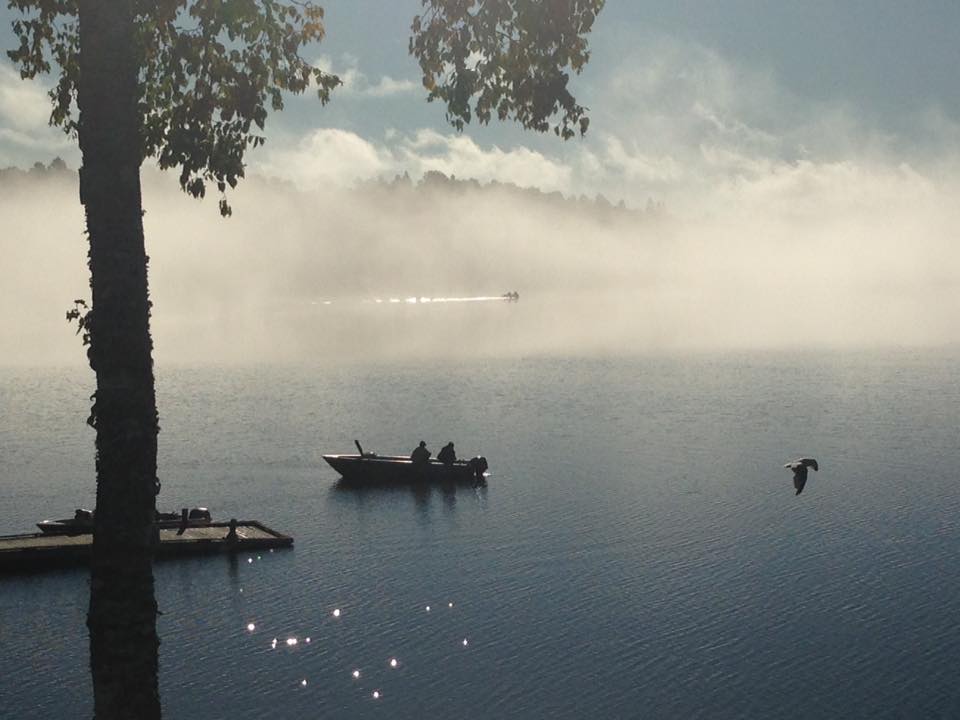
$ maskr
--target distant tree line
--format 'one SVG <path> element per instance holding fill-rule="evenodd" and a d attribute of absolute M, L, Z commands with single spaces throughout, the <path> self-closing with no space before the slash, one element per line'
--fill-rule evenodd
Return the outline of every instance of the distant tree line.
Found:
<path fill-rule="evenodd" d="M 51 177 L 57 177 L 76 176 L 75 171 L 70 170 L 64 161 L 60 157 L 55 157 L 47 166 L 40 162 L 35 162 L 31 168 L 27 170 L 12 166 L 0 169 L 0 183 L 7 183 L 30 179 L 39 179 Z"/>
<path fill-rule="evenodd" d="M 483 183 L 475 179 L 465 179 L 430 169 L 418 181 L 414 181 L 406 171 L 390 179 L 382 178 L 373 179 L 360 183 L 354 191 L 361 195 L 376 195 L 403 196 L 407 193 L 425 196 L 441 193 L 453 195 L 464 195 L 468 193 L 500 193 L 560 209 L 583 212 L 599 219 L 623 217 L 654 219 L 666 215 L 666 208 L 660 200 L 648 199 L 643 208 L 629 208 L 622 198 L 614 203 L 599 193 L 591 198 L 584 194 L 567 196 L 558 191 L 546 191 L 533 187 L 524 187 L 514 183 L 495 180 Z M 60 157 L 56 157 L 47 165 L 37 161 L 27 170 L 15 167 L 0 168 L 0 185 L 36 179 L 76 177 L 76 172 L 70 169 Z M 278 183 L 273 179 L 264 181 L 270 184 Z"/>
<path fill-rule="evenodd" d="M 361 183 L 359 189 L 400 192 L 407 191 L 439 191 L 454 194 L 463 194 L 475 192 L 506 193 L 544 204 L 580 209 L 595 215 L 660 215 L 666 211 L 662 202 L 649 199 L 641 212 L 628 207 L 623 199 L 613 202 L 600 193 L 591 198 L 584 194 L 567 196 L 559 191 L 544 191 L 535 187 L 524 187 L 514 183 L 495 180 L 483 183 L 475 179 L 464 179 L 435 170 L 428 170 L 417 183 L 405 172 L 397 175 L 391 180 L 380 178 Z"/>

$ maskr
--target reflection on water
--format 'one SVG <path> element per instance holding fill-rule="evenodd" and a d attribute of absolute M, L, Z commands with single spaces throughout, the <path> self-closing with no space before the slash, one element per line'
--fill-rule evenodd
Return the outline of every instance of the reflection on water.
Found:
<path fill-rule="evenodd" d="M 90 583 L 89 640 L 89 663 L 93 686 L 94 711 L 96 716 L 106 718 L 132 717 L 148 719 L 161 717 L 158 677 L 158 651 L 159 641 L 156 628 L 157 604 L 154 589 L 154 579 L 148 559 L 120 555 L 128 564 L 98 564 L 95 557 Z"/>
<path fill-rule="evenodd" d="M 154 568 L 160 615 L 160 679 L 166 717 L 309 717 L 390 718 L 621 717 L 687 718 L 956 717 L 960 699 L 955 680 L 960 618 L 956 558 L 960 496 L 956 491 L 960 389 L 955 380 L 958 357 L 932 354 L 599 360 L 529 360 L 428 367 L 173 369 L 157 375 L 164 422 L 161 475 L 169 502 L 188 496 L 233 517 L 253 517 L 296 538 L 289 551 L 159 564 Z M 0 692 L 4 716 L 30 720 L 93 715 L 84 620 L 89 590 L 86 573 L 64 572 L 27 578 L 0 578 Z M 26 530 L 53 508 L 90 505 L 78 477 L 75 447 L 90 438 L 71 424 L 86 408 L 71 376 L 7 380 L 0 371 L 0 488 L 6 488 L 0 522 L 7 533 Z M 320 456 L 359 436 L 382 448 L 412 441 L 418 438 L 462 438 L 480 444 L 497 471 L 488 488 L 341 488 Z M 784 493 L 783 459 L 810 452 L 824 462 L 816 492 Z M 47 399 L 40 404 L 25 399 L 25 387 Z"/>
<path fill-rule="evenodd" d="M 420 519 L 428 522 L 434 497 L 440 497 L 443 508 L 448 512 L 454 512 L 457 507 L 458 497 L 481 505 L 486 502 L 488 487 L 486 483 L 479 485 L 450 483 L 432 484 L 424 483 L 359 485 L 341 480 L 333 484 L 327 492 L 333 503 L 343 503 L 368 510 L 374 510 L 378 507 L 395 506 L 399 496 L 412 499 Z"/>

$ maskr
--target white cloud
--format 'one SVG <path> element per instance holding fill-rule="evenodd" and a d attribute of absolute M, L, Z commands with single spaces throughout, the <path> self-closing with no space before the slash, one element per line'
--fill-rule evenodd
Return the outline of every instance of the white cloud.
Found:
<path fill-rule="evenodd" d="M 729 178 L 751 177 L 768 172 L 772 163 L 793 160 L 803 155 L 800 145 L 791 135 L 797 124 L 800 104 L 792 95 L 777 86 L 770 74 L 734 66 L 714 51 L 697 45 L 667 39 L 646 44 L 610 73 L 607 82 L 595 92 L 589 103 L 595 108 L 592 129 L 601 131 L 589 137 L 586 143 L 601 164 L 608 185 L 619 186 L 624 194 L 651 194 L 672 199 L 675 194 L 697 193 Z"/>
<path fill-rule="evenodd" d="M 504 150 L 496 146 L 483 148 L 467 135 L 443 134 L 430 130 L 421 130 L 412 137 L 404 138 L 397 151 L 400 163 L 405 168 L 410 167 L 417 175 L 429 171 L 436 171 L 462 178 L 471 178 L 486 182 L 493 180 L 540 188 L 549 191 L 557 190 L 570 191 L 572 169 L 561 162 L 522 146 Z"/>
<path fill-rule="evenodd" d="M 878 128 L 857 107 L 845 102 L 810 101 L 785 88 L 771 71 L 735 64 L 714 50 L 692 43 L 667 38 L 642 44 L 592 88 L 586 100 L 592 109 L 591 131 L 584 142 L 564 155 L 573 168 L 572 183 L 578 192 L 600 192 L 641 206 L 651 195 L 682 215 L 717 212 L 719 203 L 782 192 L 784 198 L 797 198 L 804 188 L 829 205 L 851 196 L 850 182 L 862 183 L 876 200 L 893 186 L 908 192 L 912 182 L 900 168 L 906 162 L 919 177 L 955 178 L 960 154 L 960 124 L 938 108 L 917 110 L 914 130 L 905 129 L 900 137 Z M 937 152 L 919 150 L 920 140 Z"/>
<path fill-rule="evenodd" d="M 376 80 L 372 80 L 359 69 L 357 58 L 349 54 L 342 54 L 339 64 L 334 62 L 329 56 L 321 56 L 312 64 L 325 72 L 337 75 L 342 83 L 335 92 L 342 95 L 377 98 L 406 94 L 416 91 L 420 85 L 408 79 L 397 79 L 385 75 Z"/>
<path fill-rule="evenodd" d="M 73 144 L 60 130 L 49 126 L 51 106 L 46 87 L 38 80 L 23 80 L 15 70 L 6 64 L 0 64 L 0 164 L 30 165 L 35 161 L 49 158 L 56 154 L 64 154 Z"/>
<path fill-rule="evenodd" d="M 587 151 L 583 151 L 590 156 L 585 157 L 582 162 L 589 170 L 590 174 L 595 176 L 612 171 L 629 180 L 644 183 L 658 183 L 677 182 L 685 176 L 685 171 L 680 162 L 672 154 L 653 155 L 643 151 L 635 140 L 624 140 L 614 135 L 604 134 L 601 138 L 601 154 L 597 156 Z"/>
<path fill-rule="evenodd" d="M 383 97 L 414 92 L 419 88 L 418 84 L 408 79 L 402 79 L 398 80 L 387 76 L 383 76 L 374 84 L 368 86 L 361 94 L 364 94 L 376 97 Z"/>
<path fill-rule="evenodd" d="M 38 138 L 26 132 L 22 132 L 14 129 L 0 127 L 0 143 L 6 143 L 26 149 L 35 149 L 45 151 L 51 149 L 51 142 L 46 138 Z"/>
<path fill-rule="evenodd" d="M 303 187 L 322 185 L 350 185 L 356 181 L 379 176 L 390 171 L 395 164 L 389 152 L 351 132 L 338 129 L 318 129 L 308 133 L 291 144 L 286 144 L 281 140 L 278 147 L 267 150 L 265 159 L 253 166 L 262 174 L 289 180 Z"/>
<path fill-rule="evenodd" d="M 765 218 L 763 222 L 782 224 L 784 235 L 795 235 L 786 225 L 800 216 L 816 226 L 819 213 L 833 218 L 856 217 L 864 228 L 867 216 L 895 206 L 910 216 L 909 206 L 919 207 L 956 182 L 960 123 L 935 108 L 918 115 L 918 130 L 939 138 L 943 150 L 934 158 L 913 157 L 897 149 L 897 138 L 874 129 L 850 105 L 805 102 L 777 83 L 774 74 L 736 66 L 714 51 L 693 44 L 667 41 L 646 46 L 609 73 L 607 82 L 594 88 L 589 101 L 594 121 L 586 139 L 552 145 L 542 153 L 525 146 L 482 145 L 468 134 L 442 133 L 426 129 L 409 132 L 392 128 L 374 141 L 346 131 L 317 130 L 285 146 L 270 148 L 262 169 L 302 182 L 348 184 L 359 179 L 409 172 L 415 178 L 430 170 L 486 182 L 494 180 L 588 196 L 599 194 L 642 208 L 650 197 L 664 201 L 673 214 L 691 219 L 728 216 Z M 347 74 L 351 87 L 361 87 L 362 73 Z M 344 65 L 355 70 L 355 60 L 346 57 Z"/>
<path fill-rule="evenodd" d="M 8 66 L 0 64 L 0 126 L 25 133 L 47 126 L 51 110 L 50 100 L 44 87 L 36 81 L 22 80 L 17 72 Z"/>
<path fill-rule="evenodd" d="M 495 146 L 484 148 L 467 136 L 422 130 L 412 135 L 405 135 L 395 131 L 387 132 L 383 143 L 374 143 L 348 131 L 336 129 L 316 129 L 291 142 L 280 139 L 267 146 L 264 159 L 253 166 L 259 173 L 290 180 L 303 187 L 325 184 L 348 186 L 357 181 L 407 172 L 417 178 L 430 170 L 486 182 L 495 180 L 550 190 L 570 191 L 572 168 L 559 161 L 524 147 L 505 150 Z"/>

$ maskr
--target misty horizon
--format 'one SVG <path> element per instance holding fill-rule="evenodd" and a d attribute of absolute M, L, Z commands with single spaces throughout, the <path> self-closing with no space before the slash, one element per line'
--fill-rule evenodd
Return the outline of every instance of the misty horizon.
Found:
<path fill-rule="evenodd" d="M 841 168 L 816 178 L 780 178 L 780 188 L 724 187 L 702 200 L 700 214 L 649 201 L 644 209 L 630 209 L 599 196 L 592 200 L 503 183 L 453 179 L 433 170 L 415 181 L 403 176 L 311 191 L 254 175 L 230 195 L 235 217 L 220 219 L 213 199 L 198 202 L 181 194 L 173 179 L 148 168 L 144 172 L 144 204 L 157 362 L 239 363 L 481 356 L 642 354 L 660 352 L 938 346 L 958 342 L 953 318 L 959 309 L 960 268 L 951 239 L 958 215 L 947 188 L 903 169 L 860 179 L 856 192 L 838 193 L 855 178 Z M 3 302 L 15 312 L 3 328 L 6 364 L 83 362 L 79 339 L 63 318 L 73 299 L 88 297 L 82 218 L 73 171 L 35 172 L 0 181 L 0 202 L 5 208 Z M 497 296 L 519 291 L 518 304 L 391 304 L 389 298 Z"/>

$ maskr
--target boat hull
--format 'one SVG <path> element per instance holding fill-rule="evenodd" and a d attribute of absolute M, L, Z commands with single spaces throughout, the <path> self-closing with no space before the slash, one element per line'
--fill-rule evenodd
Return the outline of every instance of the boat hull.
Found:
<path fill-rule="evenodd" d="M 71 536 L 91 534 L 94 528 L 93 516 L 82 516 L 78 517 L 56 520 L 45 520 L 35 524 L 44 535 L 62 535 Z M 211 523 L 212 519 L 208 511 L 204 508 L 196 508 L 191 510 L 185 527 L 202 527 Z M 156 526 L 160 529 L 179 528 L 183 523 L 181 513 L 157 513 Z"/>
<path fill-rule="evenodd" d="M 432 459 L 426 462 L 415 463 L 408 458 L 395 456 L 355 455 L 323 455 L 324 460 L 341 475 L 344 482 L 351 484 L 385 485 L 430 483 L 443 484 L 481 484 L 485 483 L 486 460 L 482 458 L 444 463 Z"/>

